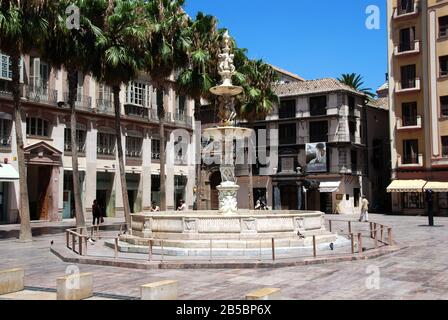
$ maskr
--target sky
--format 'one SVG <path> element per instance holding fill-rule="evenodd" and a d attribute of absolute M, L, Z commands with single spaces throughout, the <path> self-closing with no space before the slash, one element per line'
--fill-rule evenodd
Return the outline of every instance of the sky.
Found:
<path fill-rule="evenodd" d="M 329 77 L 338 78 L 341 74 L 356 72 L 364 77 L 366 87 L 375 90 L 384 83 L 387 70 L 387 17 L 385 0 L 217 0 L 186 0 L 185 9 L 190 16 L 194 17 L 198 11 L 217 16 L 220 28 L 228 28 L 240 47 L 249 49 L 249 58 L 262 59 L 269 63 L 297 74 L 308 80 Z M 379 7 L 380 16 L 379 29 L 370 29 L 366 27 L 366 21 L 371 14 L 365 11 L 370 4 Z"/>

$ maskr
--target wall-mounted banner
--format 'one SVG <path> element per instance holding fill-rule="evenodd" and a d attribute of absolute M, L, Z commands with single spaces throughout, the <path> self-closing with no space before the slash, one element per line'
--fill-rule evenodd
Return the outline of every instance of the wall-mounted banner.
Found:
<path fill-rule="evenodd" d="M 323 143 L 314 143 L 306 144 L 306 154 L 307 172 L 312 173 L 327 172 L 327 150 L 326 143 L 322 142 Z"/>

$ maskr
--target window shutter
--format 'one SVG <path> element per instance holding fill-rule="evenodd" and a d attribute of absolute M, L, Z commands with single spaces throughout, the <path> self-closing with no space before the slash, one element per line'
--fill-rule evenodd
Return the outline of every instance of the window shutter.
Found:
<path fill-rule="evenodd" d="M 41 83 L 40 74 L 40 58 L 33 58 L 33 66 L 32 71 L 33 73 L 31 82 L 34 88 L 39 88 Z"/>

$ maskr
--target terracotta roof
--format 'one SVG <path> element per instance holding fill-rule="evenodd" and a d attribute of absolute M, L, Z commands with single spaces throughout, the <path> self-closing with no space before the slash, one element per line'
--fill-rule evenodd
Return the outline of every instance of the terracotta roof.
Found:
<path fill-rule="evenodd" d="M 378 91 L 376 92 L 381 91 L 388 90 L 389 88 L 389 84 L 390 83 L 386 82 L 376 90 Z"/>
<path fill-rule="evenodd" d="M 382 109 L 389 110 L 389 101 L 388 97 L 383 97 L 381 98 L 380 98 L 373 100 L 368 103 L 369 106 Z"/>
<path fill-rule="evenodd" d="M 305 79 L 296 74 L 278 67 L 273 65 L 271 65 L 272 68 L 279 73 L 280 73 L 295 79 L 299 81 L 305 81 Z"/>
<path fill-rule="evenodd" d="M 311 80 L 300 82 L 295 82 L 275 85 L 274 88 L 275 93 L 280 97 L 293 96 L 310 94 L 330 92 L 341 91 L 346 91 L 361 95 L 365 95 L 342 83 L 336 79 L 330 78 L 325 78 L 323 79 Z"/>

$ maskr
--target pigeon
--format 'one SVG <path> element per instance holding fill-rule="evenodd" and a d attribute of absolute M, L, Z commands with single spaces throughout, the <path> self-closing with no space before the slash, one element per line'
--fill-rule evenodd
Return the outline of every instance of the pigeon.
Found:
<path fill-rule="evenodd" d="M 330 248 L 333 252 L 334 250 L 334 243 L 330 243 Z"/>
<path fill-rule="evenodd" d="M 54 245 L 54 241 L 52 239 L 51 244 L 52 247 Z"/>

